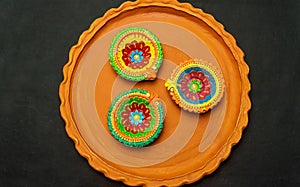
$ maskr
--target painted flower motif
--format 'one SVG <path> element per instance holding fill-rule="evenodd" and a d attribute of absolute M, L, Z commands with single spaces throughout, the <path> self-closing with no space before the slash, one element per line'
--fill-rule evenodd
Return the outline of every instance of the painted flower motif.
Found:
<path fill-rule="evenodd" d="M 150 47 L 146 45 L 143 41 L 138 42 L 134 40 L 130 43 L 126 44 L 124 49 L 122 49 L 122 59 L 125 63 L 128 66 L 134 69 L 141 68 L 148 64 L 149 60 L 150 56 L 151 58 Z"/>
<path fill-rule="evenodd" d="M 207 96 L 211 93 L 211 89 L 212 85 L 209 80 L 209 76 L 208 78 L 203 72 L 191 71 L 191 72 L 185 75 L 184 76 L 180 83 L 181 85 L 181 92 L 183 92 L 186 98 L 187 98 L 193 101 L 202 100 L 204 100 L 206 96 Z"/>
<path fill-rule="evenodd" d="M 145 58 L 143 56 L 143 52 L 138 50 L 134 50 L 136 51 L 131 52 L 130 57 L 131 62 L 135 63 L 139 63 L 143 61 L 142 60 Z"/>
<path fill-rule="evenodd" d="M 135 111 L 130 113 L 130 117 L 129 118 L 131 123 L 135 125 L 138 125 L 142 123 L 144 118 L 143 113 L 138 111 L 139 110 L 135 110 Z"/>
<path fill-rule="evenodd" d="M 189 91 L 195 93 L 200 92 L 202 87 L 201 81 L 196 79 L 193 79 L 193 80 L 189 82 L 188 87 L 189 87 Z"/>
<path fill-rule="evenodd" d="M 135 134 L 139 132 L 144 132 L 146 128 L 150 127 L 150 122 L 152 118 L 151 117 L 150 113 L 150 109 L 143 103 L 138 104 L 137 102 L 132 102 L 132 103 L 126 106 L 125 107 L 125 112 L 124 110 L 121 114 L 122 119 L 121 122 L 124 126 L 126 131 L 131 132 Z"/>

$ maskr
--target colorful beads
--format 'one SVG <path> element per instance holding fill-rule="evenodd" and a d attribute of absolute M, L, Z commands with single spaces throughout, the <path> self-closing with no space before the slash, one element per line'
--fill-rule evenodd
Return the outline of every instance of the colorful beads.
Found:
<path fill-rule="evenodd" d="M 108 113 L 108 126 L 111 133 L 117 140 L 128 146 L 133 147 L 142 147 L 147 145 L 154 141 L 159 135 L 162 130 L 165 113 L 162 101 L 155 95 L 145 90 L 138 89 L 134 89 L 123 93 L 116 97 L 112 104 Z"/>
<path fill-rule="evenodd" d="M 162 62 L 163 55 L 161 45 L 157 37 L 147 29 L 139 28 L 128 28 L 121 31 L 114 39 L 112 43 L 109 51 L 110 61 L 113 68 L 120 76 L 128 80 L 135 81 L 149 80 L 153 80 L 156 78 L 156 74 Z"/>
<path fill-rule="evenodd" d="M 169 91 L 172 98 L 177 104 L 185 110 L 192 112 L 198 113 L 202 113 L 206 112 L 211 109 L 222 99 L 224 91 L 224 83 L 222 75 L 218 70 L 209 63 L 205 61 L 201 60 L 189 60 L 178 66 L 174 71 L 171 76 L 171 78 L 166 81 L 165 85 Z"/>

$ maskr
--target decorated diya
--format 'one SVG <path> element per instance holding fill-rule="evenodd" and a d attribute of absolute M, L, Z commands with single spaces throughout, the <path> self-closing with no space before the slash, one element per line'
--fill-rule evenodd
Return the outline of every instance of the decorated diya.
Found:
<path fill-rule="evenodd" d="M 117 140 L 126 145 L 132 147 L 142 147 L 147 145 L 154 141 L 158 137 L 161 132 L 163 127 L 163 123 L 165 114 L 163 104 L 159 98 L 155 95 L 145 90 L 138 89 L 134 89 L 123 93 L 116 97 L 112 104 L 108 113 L 108 126 L 111 133 Z"/>
<path fill-rule="evenodd" d="M 113 40 L 109 51 L 110 61 L 111 64 L 116 73 L 122 77 L 128 80 L 134 81 L 151 80 L 155 80 L 157 72 L 162 62 L 163 57 L 161 44 L 156 36 L 148 30 L 143 28 L 127 28 L 118 33 L 117 35 Z"/>
<path fill-rule="evenodd" d="M 204 113 L 208 111 L 214 107 L 222 99 L 224 92 L 224 83 L 223 78 L 221 72 L 216 69 L 213 65 L 203 60 L 189 60 L 179 65 L 173 72 L 170 79 L 167 80 L 165 84 L 173 100 L 181 107 L 185 110 L 192 112 L 199 113 Z"/>

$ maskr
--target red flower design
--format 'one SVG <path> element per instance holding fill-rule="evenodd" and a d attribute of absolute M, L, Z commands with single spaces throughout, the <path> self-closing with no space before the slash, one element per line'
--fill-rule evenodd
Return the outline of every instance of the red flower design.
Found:
<path fill-rule="evenodd" d="M 150 109 L 143 103 L 139 104 L 136 102 L 132 102 L 132 104 L 125 106 L 125 112 L 124 110 L 121 114 L 122 119 L 121 122 L 124 126 L 126 130 L 126 131 L 131 132 L 135 134 L 138 132 L 144 132 L 146 128 L 150 127 L 150 122 L 152 118 L 150 114 Z M 144 118 L 141 124 L 136 125 L 131 123 L 130 117 L 132 112 L 134 112 L 137 110 L 138 112 L 142 112 Z"/>
<path fill-rule="evenodd" d="M 205 99 L 205 97 L 211 93 L 211 89 L 212 85 L 209 80 L 209 76 L 208 78 L 203 72 L 192 71 L 188 74 L 184 75 L 184 76 L 180 83 L 181 83 L 181 90 L 184 94 L 186 98 L 190 99 L 195 101 L 199 99 L 201 100 Z M 201 85 L 201 89 L 198 90 L 200 91 L 191 91 L 191 89 L 189 86 L 189 84 L 193 81 L 200 81 Z"/>
<path fill-rule="evenodd" d="M 124 49 L 122 49 L 122 58 L 126 65 L 134 69 L 141 68 L 148 64 L 149 60 L 150 56 L 151 58 L 150 47 L 146 45 L 143 41 L 139 42 L 138 42 L 134 40 L 130 43 L 126 44 Z M 143 58 L 143 59 L 141 62 L 137 63 L 135 63 L 132 61 L 130 56 L 133 51 L 135 51 L 137 50 L 140 52 L 142 52 Z"/>

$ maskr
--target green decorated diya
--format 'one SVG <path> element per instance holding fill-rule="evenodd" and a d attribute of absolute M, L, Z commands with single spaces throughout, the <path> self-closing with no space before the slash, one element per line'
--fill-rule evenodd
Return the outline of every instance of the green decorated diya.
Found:
<path fill-rule="evenodd" d="M 159 135 L 162 131 L 165 113 L 162 101 L 155 95 L 145 90 L 138 89 L 134 89 L 121 93 L 113 102 L 108 113 L 108 126 L 111 133 L 115 139 L 128 146 L 133 147 L 142 147 L 147 145 L 154 141 Z"/>
<path fill-rule="evenodd" d="M 157 72 L 162 62 L 163 57 L 161 44 L 156 36 L 148 30 L 143 28 L 127 28 L 118 33 L 114 39 L 109 50 L 110 62 L 115 72 L 125 79 L 133 81 L 154 80 L 156 77 Z"/>

